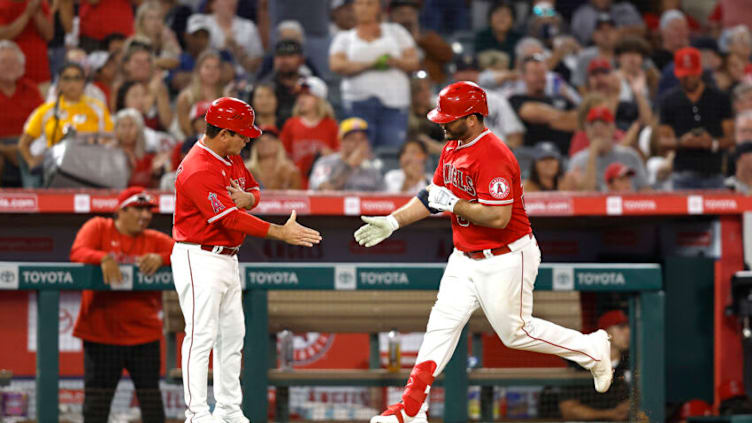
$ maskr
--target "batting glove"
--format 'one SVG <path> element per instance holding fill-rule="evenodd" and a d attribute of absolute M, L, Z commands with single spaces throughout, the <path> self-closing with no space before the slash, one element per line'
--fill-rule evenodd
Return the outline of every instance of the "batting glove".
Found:
<path fill-rule="evenodd" d="M 361 219 L 367 224 L 360 227 L 354 234 L 356 241 L 362 246 L 371 247 L 379 243 L 391 235 L 396 230 L 399 228 L 399 224 L 395 218 L 391 215 L 387 216 L 376 216 L 372 217 L 368 216 L 361 216 Z"/>
<path fill-rule="evenodd" d="M 451 191 L 444 187 L 434 185 L 430 187 L 428 199 L 429 207 L 442 211 L 446 211 L 453 212 L 455 206 L 459 200 Z"/>

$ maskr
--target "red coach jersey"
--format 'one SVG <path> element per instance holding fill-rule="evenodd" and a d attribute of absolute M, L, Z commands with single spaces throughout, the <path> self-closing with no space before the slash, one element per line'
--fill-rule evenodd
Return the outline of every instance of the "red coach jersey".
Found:
<path fill-rule="evenodd" d="M 496 248 L 507 244 L 531 232 L 531 228 L 528 217 L 525 211 L 519 165 L 511 150 L 496 136 L 490 130 L 486 130 L 469 143 L 459 146 L 456 140 L 448 141 L 442 152 L 433 180 L 433 185 L 444 186 L 459 198 L 471 202 L 478 202 L 484 205 L 495 206 L 512 205 L 512 215 L 506 228 L 500 229 L 478 226 L 457 215 L 452 215 L 453 241 L 457 249 L 467 252 Z"/>
<path fill-rule="evenodd" d="M 246 235 L 242 232 L 227 229 L 218 224 L 220 220 L 233 213 L 245 213 L 236 207 L 226 188 L 231 185 L 231 180 L 236 182 L 246 191 L 259 189 L 258 184 L 247 169 L 239 155 L 233 155 L 226 159 L 220 156 L 204 145 L 201 138 L 188 153 L 178 168 L 175 186 L 176 193 L 173 229 L 173 237 L 176 241 L 227 247 L 237 247 L 241 245 Z M 255 205 L 259 203 L 257 195 Z"/>

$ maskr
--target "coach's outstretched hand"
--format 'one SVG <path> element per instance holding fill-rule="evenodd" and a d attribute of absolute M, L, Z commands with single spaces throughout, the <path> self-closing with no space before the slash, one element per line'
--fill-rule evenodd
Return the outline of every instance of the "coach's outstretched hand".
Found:
<path fill-rule="evenodd" d="M 287 221 L 281 228 L 280 239 L 290 244 L 311 247 L 315 244 L 319 244 L 322 238 L 319 232 L 301 225 L 296 222 L 296 212 L 294 209 Z"/>
<path fill-rule="evenodd" d="M 361 216 L 361 219 L 367 224 L 360 227 L 354 234 L 356 241 L 362 246 L 371 247 L 379 243 L 391 235 L 400 226 L 394 217 L 390 215 L 391 216 Z"/>

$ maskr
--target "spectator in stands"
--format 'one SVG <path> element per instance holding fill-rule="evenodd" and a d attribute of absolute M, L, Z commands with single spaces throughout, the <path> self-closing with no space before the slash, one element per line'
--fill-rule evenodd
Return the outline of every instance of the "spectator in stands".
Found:
<path fill-rule="evenodd" d="M 737 114 L 742 112 L 746 110 L 752 110 L 752 83 L 745 82 L 738 85 L 734 88 L 732 92 L 733 96 L 733 112 Z"/>
<path fill-rule="evenodd" d="M 632 94 L 631 99 L 628 92 L 622 89 L 621 80 L 618 73 L 614 72 L 609 61 L 602 58 L 594 58 L 588 67 L 588 77 L 586 89 L 587 93 L 597 93 L 604 97 L 612 110 L 615 110 L 616 127 L 626 132 L 632 129 L 634 139 L 641 125 L 646 125 L 652 122 L 653 116 L 650 104 L 645 95 L 644 79 L 633 79 L 631 90 Z"/>
<path fill-rule="evenodd" d="M 737 56 L 745 61 L 744 64 L 748 64 L 749 59 L 752 52 L 752 35 L 747 25 L 737 25 L 737 26 L 724 30 L 719 41 L 719 46 L 723 53 Z"/>
<path fill-rule="evenodd" d="M 292 115 L 285 123 L 281 132 L 280 138 L 288 155 L 299 169 L 303 179 L 303 188 L 307 187 L 309 174 L 314 163 L 318 157 L 329 155 L 339 150 L 338 127 L 331 105 L 327 102 L 327 85 L 320 79 L 312 75 L 300 81 L 299 91 Z"/>
<path fill-rule="evenodd" d="M 220 79 L 220 73 L 221 59 L 219 53 L 213 50 L 206 50 L 199 57 L 195 67 L 190 85 L 183 90 L 179 95 L 177 99 L 177 116 L 180 129 L 185 137 L 195 135 L 190 120 L 190 111 L 192 106 L 199 102 L 204 101 L 210 102 L 223 96 L 223 92 L 224 88 Z"/>
<path fill-rule="evenodd" d="M 82 292 L 81 304 L 72 335 L 83 340 L 84 358 L 84 390 L 83 417 L 85 422 L 107 422 L 109 414 L 111 402 L 123 370 L 127 370 L 135 388 L 143 422 L 165 422 L 165 414 L 159 385 L 161 356 L 159 343 L 162 338 L 161 295 L 159 291 L 127 291 L 119 292 L 86 290 Z M 147 228 L 152 220 L 152 209 L 158 205 L 156 199 L 139 187 L 130 187 L 118 196 L 115 218 L 93 217 L 84 224 L 78 232 L 70 252 L 70 261 L 100 266 L 105 284 L 115 289 L 124 281 L 119 265 L 136 265 L 143 275 L 153 275 L 161 266 L 169 266 L 173 240 L 167 235 Z"/>
<path fill-rule="evenodd" d="M 568 151 L 572 133 L 576 127 L 576 113 L 573 103 L 566 98 L 559 95 L 550 96 L 545 93 L 547 70 L 544 57 L 540 55 L 527 56 L 523 61 L 521 69 L 526 88 L 526 93 L 510 97 L 509 102 L 526 128 L 523 144 L 531 147 L 542 141 L 551 141 L 559 148 L 560 152 Z"/>
<path fill-rule="evenodd" d="M 47 44 L 48 54 L 50 65 L 50 74 L 54 75 L 58 74 L 60 66 L 65 62 L 66 42 L 66 36 L 73 33 L 75 15 L 75 4 L 74 0 L 55 0 L 51 2 L 50 13 L 52 17 L 53 27 L 53 33 L 52 38 Z"/>
<path fill-rule="evenodd" d="M 60 84 L 60 94 L 55 101 L 47 102 L 36 108 L 28 118 L 24 127 L 24 132 L 19 141 L 19 150 L 22 157 L 22 175 L 25 179 L 24 187 L 38 187 L 41 182 L 41 178 L 35 179 L 28 171 L 37 169 L 42 163 L 44 157 L 43 153 L 46 148 L 58 143 L 63 137 L 68 128 L 72 128 L 79 133 L 112 131 L 112 124 L 107 107 L 99 101 L 84 95 L 85 75 L 84 70 L 80 65 L 73 63 L 67 63 L 62 66 L 59 78 Z"/>
<path fill-rule="evenodd" d="M 251 148 L 250 157 L 244 164 L 264 189 L 282 190 L 291 189 L 300 189 L 304 187 L 300 169 L 289 159 L 275 127 L 260 126 L 262 135 L 254 141 Z"/>
<path fill-rule="evenodd" d="M 301 78 L 305 76 L 302 71 L 304 63 L 304 58 L 302 52 L 302 45 L 298 42 L 294 40 L 284 40 L 277 42 L 275 48 L 275 52 L 273 72 L 266 77 L 262 82 L 272 84 L 277 98 L 277 123 L 281 126 L 291 115 L 297 96 L 298 85 Z"/>
<path fill-rule="evenodd" d="M 723 184 L 722 162 L 724 151 L 733 145 L 732 129 L 733 124 L 729 97 L 712 86 L 704 83 L 701 77 L 702 71 L 700 54 L 697 49 L 690 47 L 676 51 L 675 73 L 681 85 L 669 91 L 660 103 L 660 136 L 671 140 L 676 149 L 673 179 L 674 189 L 722 188 Z"/>
<path fill-rule="evenodd" d="M 280 125 L 277 117 L 278 101 L 274 85 L 267 83 L 261 83 L 256 85 L 251 93 L 249 102 L 255 111 L 255 123 L 259 126 L 272 127 L 279 131 Z"/>
<path fill-rule="evenodd" d="M 388 171 L 384 176 L 384 191 L 395 194 L 399 193 L 407 195 L 417 195 L 419 191 L 428 186 L 431 182 L 431 174 L 426 172 L 426 167 L 428 155 L 428 151 L 424 143 L 416 140 L 407 140 L 401 147 L 398 155 L 400 168 Z"/>
<path fill-rule="evenodd" d="M 465 2 L 459 2 L 452 0 L 422 0 L 422 7 L 421 20 L 426 28 L 439 32 L 445 35 L 452 34 L 458 31 L 463 31 L 469 29 L 468 25 L 470 21 L 469 12 L 469 4 Z"/>
<path fill-rule="evenodd" d="M 171 30 L 178 40 L 181 49 L 185 49 L 185 44 L 184 35 L 186 31 L 188 20 L 193 13 L 192 7 L 177 0 L 160 0 L 164 17 L 164 24 Z"/>
<path fill-rule="evenodd" d="M 169 167 L 174 171 L 167 171 L 162 177 L 159 184 L 160 190 L 175 191 L 175 181 L 177 176 L 175 171 L 186 155 L 204 133 L 206 128 L 205 116 L 211 103 L 203 101 L 193 105 L 190 111 L 190 116 L 192 128 L 195 135 L 191 136 L 185 138 L 182 143 L 176 143 L 169 153 L 169 158 L 170 162 Z"/>
<path fill-rule="evenodd" d="M 419 17 L 421 5 L 419 0 L 391 0 L 389 4 L 389 11 L 390 21 L 401 25 L 408 31 L 415 41 L 420 59 L 420 68 L 425 70 L 432 81 L 437 84 L 445 81 L 446 75 L 444 71 L 445 65 L 451 61 L 453 54 L 451 46 L 435 31 L 423 29 L 420 24 Z"/>
<path fill-rule="evenodd" d="M 156 130 L 163 131 L 170 127 L 173 117 L 168 90 L 161 72 L 156 70 L 154 64 L 154 58 L 149 45 L 133 39 L 127 46 L 123 59 L 124 80 L 140 83 L 146 88 L 146 99 L 144 119 L 146 126 Z M 116 93 L 120 89 L 119 84 L 115 88 Z"/>
<path fill-rule="evenodd" d="M 168 70 L 172 69 L 178 66 L 181 49 L 176 36 L 169 27 L 165 25 L 163 8 L 158 0 L 147 0 L 140 5 L 137 11 L 135 19 L 135 36 L 138 37 L 148 39 L 152 47 L 155 58 L 154 63 L 158 68 Z"/>
<path fill-rule="evenodd" d="M 627 374 L 629 370 L 629 357 L 630 333 L 629 320 L 622 310 L 611 310 L 602 315 L 598 320 L 598 328 L 608 331 L 611 341 L 611 360 L 615 369 L 613 383 L 611 387 L 606 393 L 600 394 L 595 391 L 592 386 L 574 386 L 562 388 L 559 399 L 559 407 L 563 418 L 567 420 L 580 420 L 625 421 L 629 419 L 630 403 L 630 389 L 631 381 Z"/>
<path fill-rule="evenodd" d="M 434 107 L 433 98 L 432 85 L 428 78 L 421 78 L 416 76 L 411 79 L 411 105 L 408 120 L 408 138 L 420 141 L 425 144 L 430 154 L 440 154 L 444 144 L 444 133 L 441 126 L 427 119 L 427 113 Z"/>
<path fill-rule="evenodd" d="M 474 52 L 479 53 L 488 50 L 497 50 L 502 51 L 508 54 L 512 63 L 515 58 L 515 46 L 522 36 L 515 29 L 515 11 L 512 3 L 502 1 L 495 4 L 489 12 L 488 21 L 488 28 L 482 30 L 476 33 L 474 41 Z"/>
<path fill-rule="evenodd" d="M 733 157 L 735 165 L 735 174 L 725 179 L 725 187 L 746 195 L 752 194 L 752 140 L 747 140 L 736 145 L 736 148 Z"/>
<path fill-rule="evenodd" d="M 656 92 L 659 74 L 653 66 L 646 63 L 650 49 L 649 45 L 644 39 L 630 36 L 620 39 L 616 44 L 614 48 L 615 59 L 618 71 L 617 74 L 620 80 L 621 88 L 621 96 L 628 100 L 636 101 L 636 95 L 640 95 L 646 99 L 650 105 L 650 100 Z"/>
<path fill-rule="evenodd" d="M 111 0 L 107 1 L 95 0 L 81 0 L 79 10 L 80 28 L 79 45 L 88 52 L 105 49 L 104 42 L 107 37 L 112 34 L 121 34 L 126 37 L 133 35 L 134 29 L 134 22 L 133 7 L 141 3 L 137 0 Z"/>
<path fill-rule="evenodd" d="M 207 23 L 209 24 L 210 42 L 211 47 L 220 50 L 226 49 L 231 52 L 236 62 L 240 64 L 246 72 L 251 73 L 255 72 L 261 62 L 263 50 L 260 34 L 255 24 L 250 20 L 237 16 L 238 0 L 215 0 L 211 3 L 212 13 L 208 16 Z"/>
<path fill-rule="evenodd" d="M 92 73 L 88 55 L 86 53 L 82 48 L 70 48 L 65 54 L 65 63 L 75 63 L 79 65 L 84 69 L 85 75 L 85 81 L 84 94 L 105 103 L 106 97 L 103 91 L 97 86 L 90 82 Z M 48 87 L 47 92 L 46 101 L 55 101 L 58 94 L 58 87 L 59 81 L 55 81 Z"/>
<path fill-rule="evenodd" d="M 640 190 L 649 189 L 645 170 L 641 158 L 632 148 L 623 146 L 617 143 L 614 136 L 616 129 L 614 122 L 614 117 L 610 109 L 604 106 L 597 106 L 590 109 L 586 119 L 585 131 L 590 142 L 588 149 L 581 151 L 573 156 L 569 163 L 569 168 L 565 177 L 567 186 L 571 186 L 574 190 L 587 191 L 605 191 L 606 187 L 605 174 L 606 169 L 611 163 L 620 162 L 633 169 L 636 174 L 634 179 L 635 189 Z"/>
<path fill-rule="evenodd" d="M 635 175 L 635 171 L 629 167 L 619 162 L 614 162 L 607 167 L 604 173 L 604 177 L 606 184 L 606 192 L 622 193 L 635 192 L 633 181 Z"/>
<path fill-rule="evenodd" d="M 526 178 L 523 181 L 523 192 L 550 191 L 555 191 L 562 190 L 562 180 L 564 172 L 562 161 L 562 157 L 556 146 L 552 143 L 543 141 L 539 143 L 534 147 L 533 154 L 533 160 L 530 164 L 530 168 Z"/>
<path fill-rule="evenodd" d="M 721 53 L 716 39 L 711 37 L 697 37 L 691 41 L 691 46 L 697 48 L 701 54 L 701 60 L 705 73 L 713 77 L 707 79 L 716 85 L 720 90 L 730 92 L 731 90 L 731 79 L 725 69 L 725 57 Z M 675 85 L 678 85 L 678 80 L 673 77 L 676 81 Z"/>
<path fill-rule="evenodd" d="M 99 89 L 104 97 L 104 103 L 109 105 L 111 101 L 112 91 L 117 73 L 117 63 L 115 59 L 115 55 L 104 51 L 95 51 L 88 55 L 87 61 L 89 65 L 90 84 Z"/>
<path fill-rule="evenodd" d="M 276 30 L 277 34 L 276 39 L 278 42 L 284 40 L 291 40 L 300 44 L 302 53 L 302 46 L 305 45 L 305 35 L 303 27 L 298 21 L 290 20 L 286 20 L 279 23 Z M 274 70 L 274 59 L 275 55 L 272 52 L 264 56 L 263 61 L 256 76 L 256 80 L 265 80 L 269 74 Z M 310 75 L 317 76 L 321 76 L 310 57 L 303 55 L 303 63 L 299 69 L 300 74 L 306 76 Z"/>
<path fill-rule="evenodd" d="M 331 37 L 335 37 L 340 31 L 348 31 L 354 28 L 356 22 L 353 9 L 352 0 L 332 0 L 330 3 L 330 30 L 329 32 Z"/>
<path fill-rule="evenodd" d="M 554 7 L 552 2 L 545 0 L 532 1 L 531 7 L 532 13 L 527 15 L 527 20 L 525 25 L 527 34 L 541 40 L 547 48 L 552 49 L 554 38 L 560 34 L 568 33 L 567 24 L 559 12 Z"/>
<path fill-rule="evenodd" d="M 594 45 L 586 48 L 581 51 L 577 58 L 577 65 L 571 80 L 572 84 L 582 92 L 584 87 L 587 83 L 588 71 L 590 67 L 590 63 L 595 59 L 600 58 L 607 61 L 611 64 L 615 58 L 615 46 L 619 39 L 619 32 L 616 28 L 613 18 L 608 14 L 601 14 L 597 16 L 595 29 L 592 35 Z"/>
<path fill-rule="evenodd" d="M 574 34 L 582 44 L 587 45 L 590 41 L 592 36 L 598 25 L 599 21 L 603 15 L 608 16 L 614 23 L 618 29 L 619 36 L 630 34 L 641 36 L 645 33 L 645 26 L 639 12 L 632 3 L 626 1 L 598 0 L 590 0 L 578 8 L 572 16 L 571 27 Z"/>
<path fill-rule="evenodd" d="M 690 46 L 688 22 L 683 12 L 676 9 L 672 9 L 664 12 L 661 16 L 659 25 L 661 40 L 661 47 L 653 52 L 652 60 L 660 72 L 668 65 L 673 63 L 675 51 Z"/>
<path fill-rule="evenodd" d="M 179 56 L 179 63 L 177 67 L 171 71 L 168 77 L 170 82 L 171 89 L 175 92 L 180 92 L 189 85 L 193 76 L 193 71 L 198 58 L 209 46 L 209 25 L 207 21 L 207 16 L 202 14 L 192 14 L 187 22 L 184 38 L 185 48 Z"/>
<path fill-rule="evenodd" d="M 0 39 L 11 40 L 15 42 L 23 52 L 27 60 L 27 66 L 25 70 L 26 77 L 39 85 L 41 91 L 45 92 L 51 78 L 47 48 L 47 42 L 52 39 L 54 29 L 49 7 L 46 1 L 40 0 L 31 0 L 22 2 L 14 1 L 4 1 L 0 3 Z"/>
<path fill-rule="evenodd" d="M 356 27 L 348 32 L 341 32 L 333 39 L 330 49 L 330 69 L 343 77 L 341 88 L 342 99 L 345 105 L 346 113 L 351 116 L 359 116 L 367 121 L 370 129 L 370 139 L 374 146 L 384 146 L 397 147 L 405 141 L 408 116 L 407 110 L 410 104 L 409 73 L 418 70 L 419 61 L 413 38 L 400 24 L 381 22 L 382 9 L 379 0 L 355 0 L 354 5 L 356 20 Z"/>
<path fill-rule="evenodd" d="M 374 191 L 383 189 L 381 173 L 375 161 L 368 159 L 371 154 L 368 137 L 368 125 L 365 120 L 358 118 L 350 118 L 343 121 L 340 125 L 341 148 L 340 152 L 319 158 L 314 164 L 310 177 L 309 188 L 315 190 L 335 190 Z"/>
<path fill-rule="evenodd" d="M 527 60 L 532 57 L 542 58 L 546 65 L 545 84 L 544 93 L 549 96 L 560 96 L 577 105 L 580 101 L 579 93 L 567 83 L 565 79 L 557 72 L 563 65 L 557 63 L 553 55 L 549 55 L 541 42 L 534 37 L 524 37 L 517 44 L 515 48 L 516 63 L 514 71 L 500 71 L 488 70 L 479 75 L 479 85 L 487 89 L 498 89 L 506 97 L 527 93 L 527 88 L 522 68 Z M 562 43 L 559 48 L 563 50 L 570 50 L 578 48 L 571 40 Z M 563 58 L 564 53 L 554 55 Z"/>
<path fill-rule="evenodd" d="M 525 128 L 507 99 L 502 95 L 494 91 L 488 91 L 486 92 L 489 114 L 484 119 L 485 126 L 490 129 L 506 143 L 511 148 L 516 148 L 522 145 Z M 455 60 L 454 65 L 455 70 L 451 78 L 455 81 L 467 81 L 478 82 L 479 76 L 478 62 L 475 56 L 471 55 L 461 55 Z"/>
<path fill-rule="evenodd" d="M 572 157 L 579 152 L 588 148 L 590 141 L 585 130 L 586 119 L 591 109 L 598 107 L 607 107 L 612 110 L 613 105 L 608 102 L 608 99 L 599 93 L 596 92 L 586 95 L 577 110 L 577 129 L 574 133 L 567 156 Z M 617 127 L 614 133 L 614 140 L 621 144 L 626 133 Z"/>
<path fill-rule="evenodd" d="M 164 151 L 157 153 L 147 152 L 145 129 L 142 116 L 138 110 L 126 108 L 118 112 L 115 116 L 115 144 L 128 156 L 131 171 L 128 186 L 140 186 L 156 188 L 162 175 L 171 170 L 171 163 L 169 162 L 170 152 Z"/>
<path fill-rule="evenodd" d="M 736 114 L 735 118 L 734 127 L 734 133 L 735 144 L 739 144 L 747 142 L 752 142 L 752 110 L 745 110 Z"/>
<path fill-rule="evenodd" d="M 0 186 L 7 186 L 8 181 L 3 178 L 4 170 L 13 171 L 16 180 L 21 180 L 18 171 L 18 156 L 19 150 L 18 143 L 23 131 L 23 124 L 26 119 L 43 101 L 38 88 L 36 84 L 24 76 L 25 56 L 15 42 L 7 40 L 0 40 L 0 110 L 3 110 L 0 114 Z"/>

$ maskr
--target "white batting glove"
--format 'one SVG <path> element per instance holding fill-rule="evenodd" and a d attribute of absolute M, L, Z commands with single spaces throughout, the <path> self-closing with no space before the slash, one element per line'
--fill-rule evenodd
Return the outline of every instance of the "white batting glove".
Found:
<path fill-rule="evenodd" d="M 362 226 L 354 233 L 354 237 L 361 246 L 371 247 L 379 243 L 391 235 L 396 230 L 399 228 L 399 224 L 395 218 L 391 215 L 387 216 L 361 216 L 361 219 L 367 224 Z"/>
<path fill-rule="evenodd" d="M 432 185 L 429 190 L 428 202 L 430 207 L 442 211 L 446 211 L 453 212 L 455 206 L 459 200 L 451 191 L 444 187 Z"/>

